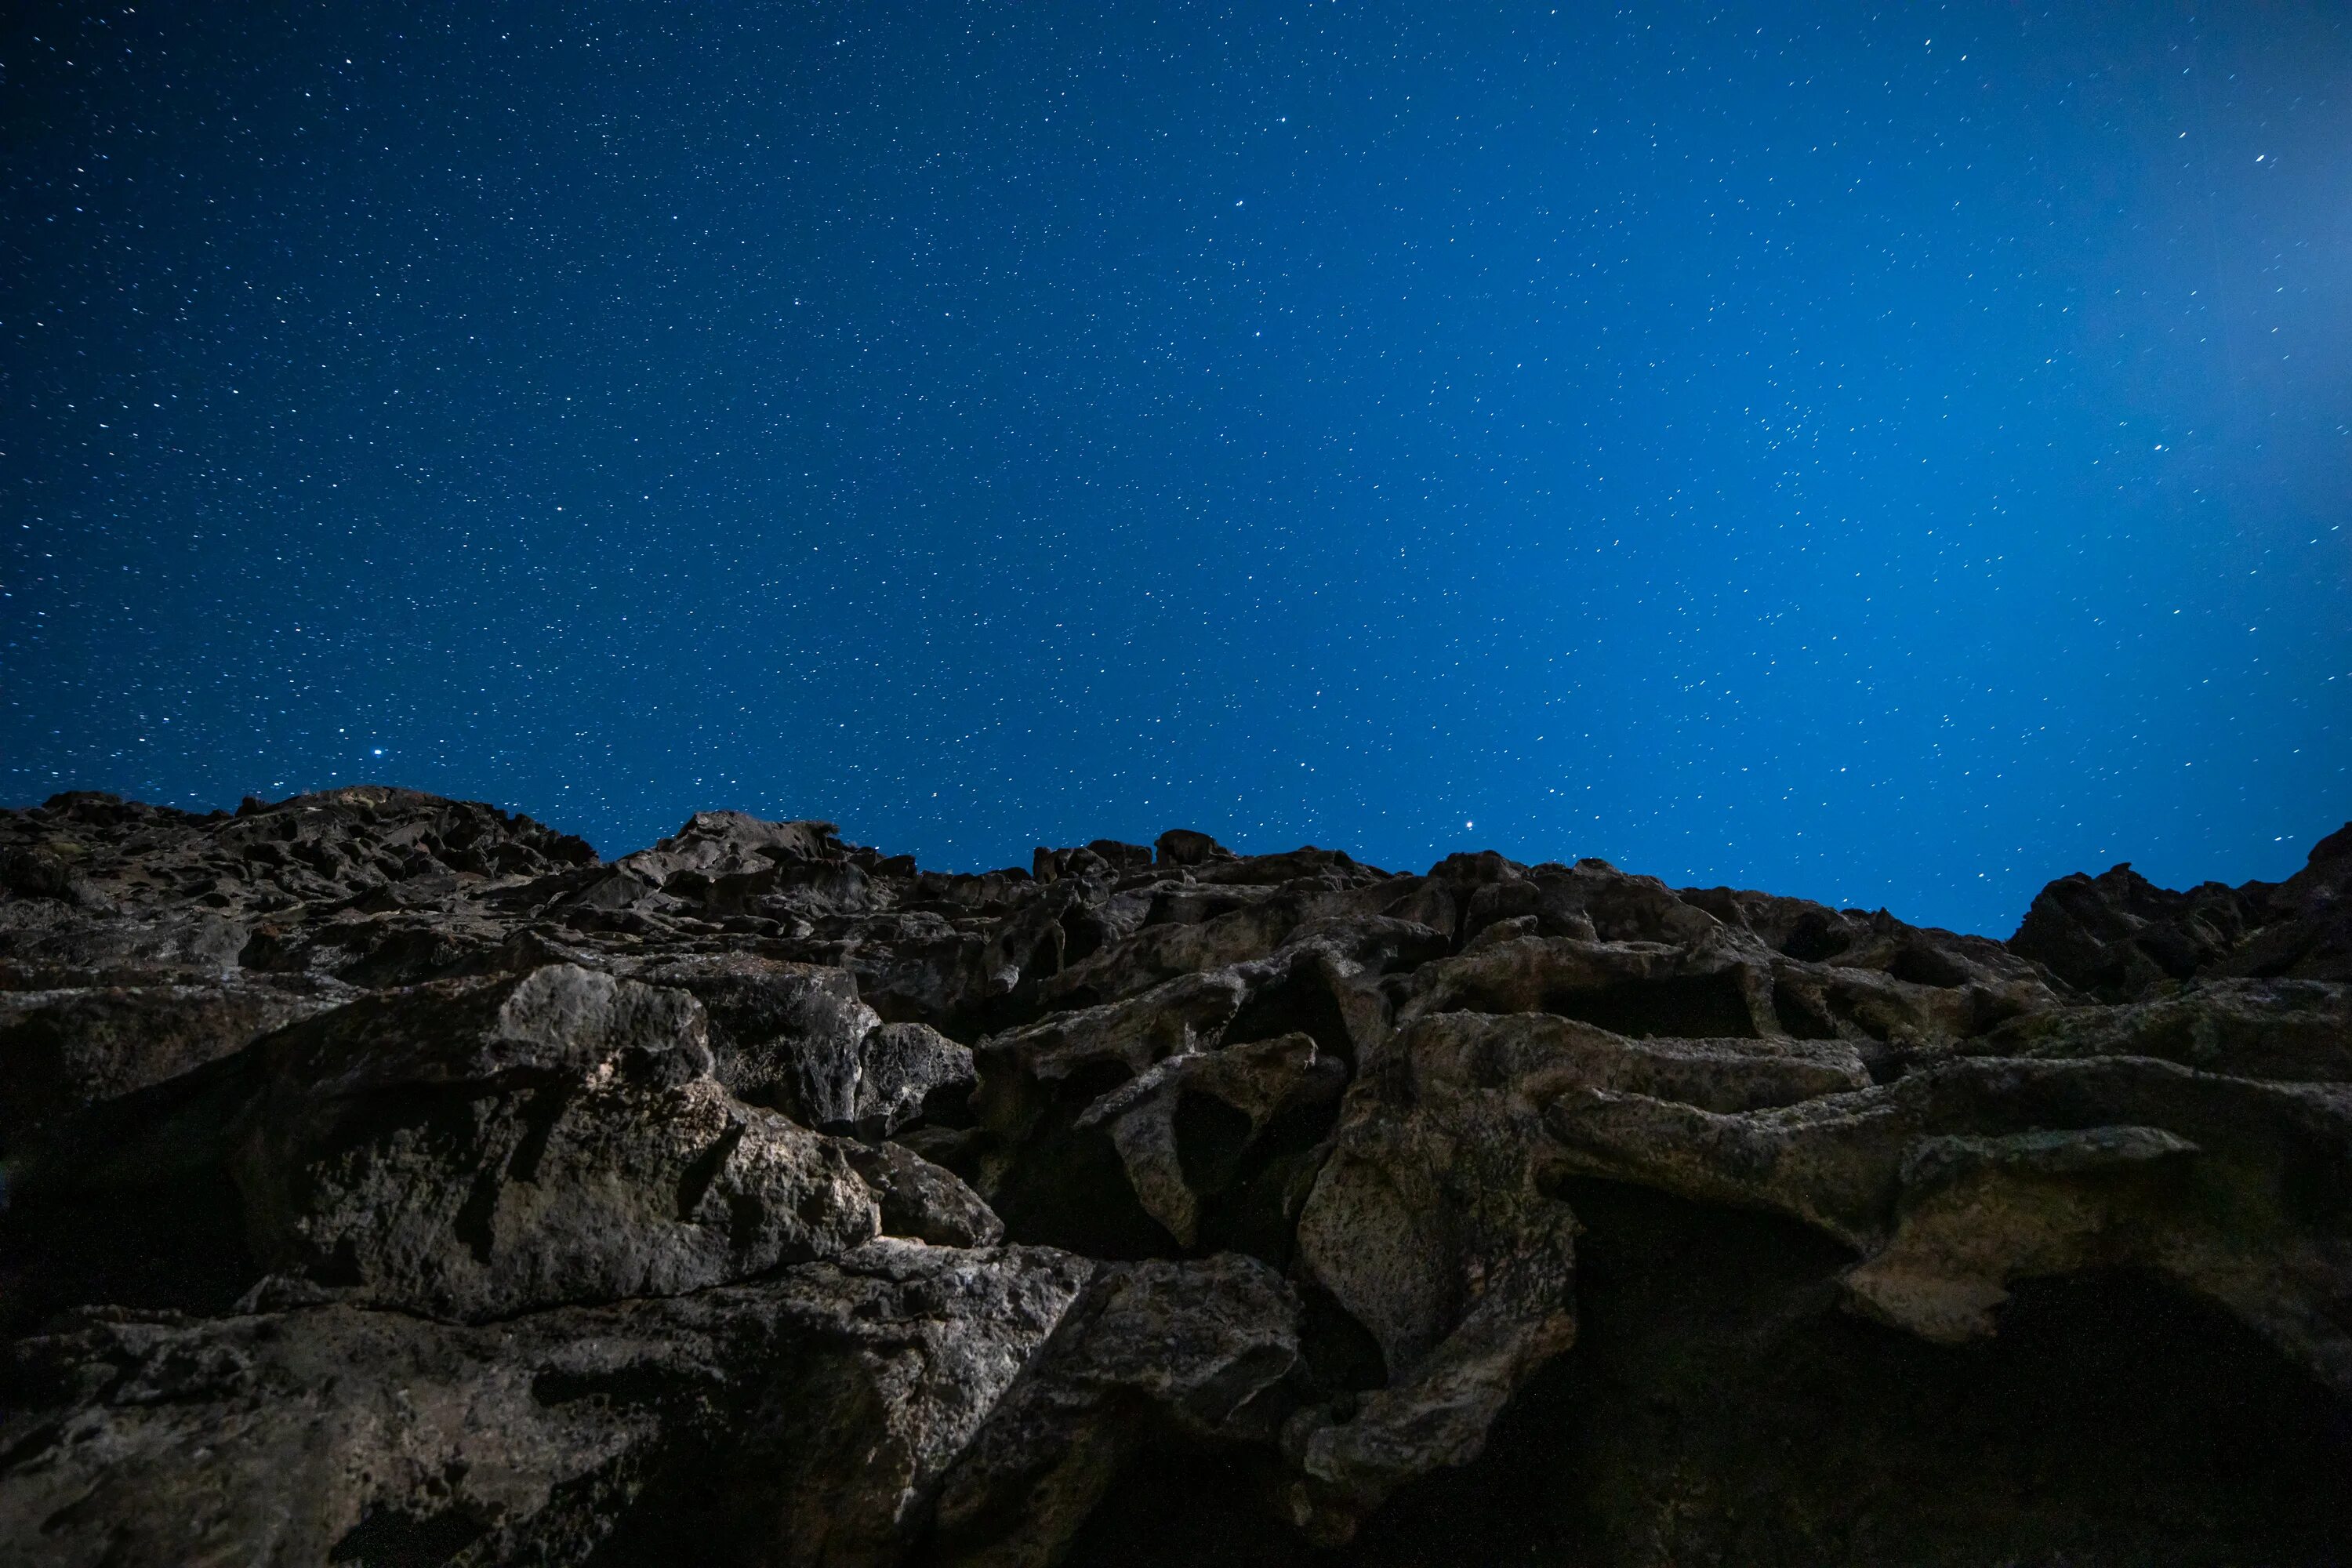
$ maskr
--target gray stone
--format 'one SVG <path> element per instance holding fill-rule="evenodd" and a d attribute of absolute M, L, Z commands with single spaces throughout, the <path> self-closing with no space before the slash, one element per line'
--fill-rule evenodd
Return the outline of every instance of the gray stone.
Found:
<path fill-rule="evenodd" d="M 880 1242 L 830 1264 L 803 1265 L 762 1284 L 526 1315 L 491 1327 L 452 1327 L 401 1313 L 334 1306 L 200 1321 L 101 1317 L 21 1346 L 0 1447 L 0 1559 L 74 1568 L 175 1568 L 200 1562 L 296 1567 L 341 1561 L 580 1563 L 602 1550 L 633 1561 L 677 1560 L 700 1544 L 793 1566 L 892 1562 L 919 1533 L 948 1468 L 965 1451 L 1088 1279 L 1085 1261 L 1034 1249 L 964 1252 Z"/>
<path fill-rule="evenodd" d="M 840 1147 L 773 1112 L 740 1104 L 712 1078 L 701 1010 L 690 996 L 570 966 L 551 966 L 518 978 L 437 984 L 351 1005 L 266 1041 L 268 1074 L 233 1163 L 256 1250 L 267 1267 L 353 1288 L 359 1299 L 460 1321 L 480 1321 L 558 1303 L 677 1293 L 845 1251 L 877 1233 L 876 1203 Z"/>

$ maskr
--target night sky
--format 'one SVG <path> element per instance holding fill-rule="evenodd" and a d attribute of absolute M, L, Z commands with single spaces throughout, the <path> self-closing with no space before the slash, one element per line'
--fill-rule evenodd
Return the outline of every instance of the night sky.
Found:
<path fill-rule="evenodd" d="M 837 820 L 847 836 L 952 869 L 1027 862 L 1029 847 L 1195 826 L 1250 851 L 1316 843 L 1407 870 L 1467 847 L 1772 889 L 2006 936 L 2042 882 L 2127 858 L 2161 883 L 2283 876 L 2352 811 L 2352 17 L 2346 5 L 7 5 L 0 26 L 0 802 L 82 786 L 202 808 L 365 780 L 495 801 L 625 852 L 706 806 Z"/>

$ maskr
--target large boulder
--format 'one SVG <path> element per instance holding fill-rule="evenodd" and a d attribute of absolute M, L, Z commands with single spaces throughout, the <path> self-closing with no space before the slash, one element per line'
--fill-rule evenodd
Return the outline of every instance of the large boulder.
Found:
<path fill-rule="evenodd" d="M 202 1562 L 298 1568 L 330 1563 L 562 1563 L 677 1561 L 688 1544 L 700 1561 L 816 1566 L 893 1562 L 925 1527 L 939 1488 L 1087 1283 L 1085 1260 L 1032 1249 L 962 1253 L 887 1241 L 757 1284 L 541 1312 L 473 1329 L 340 1304 L 194 1321 L 100 1314 L 19 1345 L 0 1415 L 0 1559 L 66 1568 L 173 1568 Z"/>
<path fill-rule="evenodd" d="M 850 1249 L 878 1233 L 877 1205 L 841 1147 L 781 1115 L 737 1102 L 713 1077 L 702 1011 L 689 995 L 563 964 L 517 976 L 425 985 L 347 1005 L 264 1042 L 265 1080 L 233 1158 L 256 1251 L 268 1267 L 352 1290 L 356 1300 L 476 1322 L 552 1304 L 680 1293 Z"/>

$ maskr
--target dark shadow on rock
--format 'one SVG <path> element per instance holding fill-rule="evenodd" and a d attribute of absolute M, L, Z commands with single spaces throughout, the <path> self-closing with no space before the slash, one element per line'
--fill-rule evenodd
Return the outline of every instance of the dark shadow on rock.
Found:
<path fill-rule="evenodd" d="M 0 1337 L 26 1334 L 55 1312 L 89 1302 L 209 1314 L 226 1312 L 262 1273 L 247 1246 L 241 1203 L 225 1163 L 226 1131 L 253 1091 L 249 1063 L 241 1057 L 215 1062 L 166 1082 L 95 1107 L 59 1127 L 29 1152 L 0 1205 Z"/>
<path fill-rule="evenodd" d="M 1266 1527 L 1252 1478 L 1230 1459 L 1158 1454 L 1131 1467 L 1074 1545 L 1067 1568 L 1216 1563 L 1259 1568 L 1428 1568 L 1512 1563 L 1971 1564 L 2333 1563 L 2352 1560 L 2352 1415 L 2239 1323 L 2147 1277 L 2115 1273 L 2020 1283 L 1991 1342 L 1943 1349 L 1838 1311 L 1832 1279 L 1850 1259 L 1836 1245 L 1787 1222 L 1689 1204 L 1628 1185 L 1570 1179 L 1564 1191 L 1588 1228 L 1579 1246 L 1580 1344 L 1525 1388 L 1496 1426 L 1480 1461 L 1413 1482 L 1369 1519 L 1349 1547 L 1320 1553 Z"/>
<path fill-rule="evenodd" d="M 1727 973 L 1624 980 L 1605 986 L 1559 990 L 1545 997 L 1542 1010 L 1585 1022 L 1630 1038 L 1669 1037 L 1756 1037 L 1758 1031 L 1736 976 Z"/>
<path fill-rule="evenodd" d="M 1093 1101 L 1125 1080 L 1128 1075 L 1113 1063 L 1097 1063 L 1051 1086 L 1051 1100 L 1031 1138 L 1031 1152 L 992 1196 L 992 1205 L 1004 1223 L 1007 1238 L 1016 1244 L 1050 1246 L 1099 1258 L 1128 1260 L 1171 1255 L 1179 1249 L 1167 1230 L 1147 1214 L 1138 1201 L 1118 1152 L 1105 1129 L 1076 1126 L 1078 1116 Z"/>

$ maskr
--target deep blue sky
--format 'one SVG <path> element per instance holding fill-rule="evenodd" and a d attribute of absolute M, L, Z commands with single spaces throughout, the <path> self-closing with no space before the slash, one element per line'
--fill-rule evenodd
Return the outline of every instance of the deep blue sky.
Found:
<path fill-rule="evenodd" d="M 2352 9 L 2340 5 L 227 5 L 7 8 L 0 37 L 0 798 L 89 786 L 197 806 L 367 779 L 498 801 L 625 851 L 705 805 L 836 819 L 850 836 L 953 868 L 1025 861 L 1029 846 L 1194 826 L 1255 850 L 1312 841 L 1407 869 L 1469 847 L 1792 892 L 2005 935 L 2044 879 L 2128 858 L 2162 882 L 2284 875 L 2352 806 Z"/>

